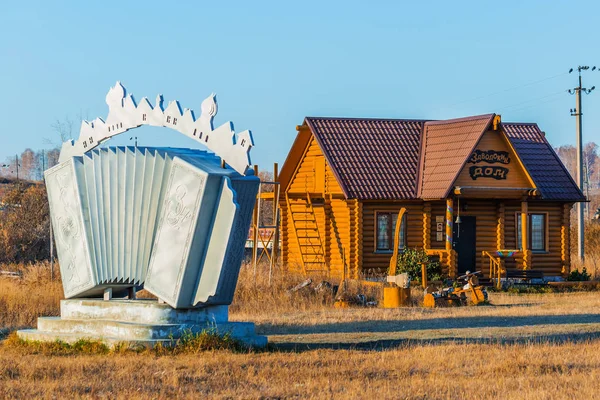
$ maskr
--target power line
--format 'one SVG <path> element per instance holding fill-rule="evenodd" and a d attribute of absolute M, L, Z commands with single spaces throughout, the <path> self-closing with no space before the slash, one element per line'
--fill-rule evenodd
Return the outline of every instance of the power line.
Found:
<path fill-rule="evenodd" d="M 470 99 L 457 102 L 447 107 L 451 107 L 450 108 L 460 104 L 462 104 L 489 97 L 499 94 L 529 86 L 546 81 L 560 77 L 569 73 L 567 72 L 561 73 L 556 75 L 547 77 L 542 79 L 530 82 L 520 85 L 505 89 L 495 92 Z"/>
<path fill-rule="evenodd" d="M 554 102 L 558 100 L 562 99 L 562 97 L 554 97 L 554 98 L 544 101 L 540 102 L 527 106 L 515 109 L 509 110 L 509 112 L 516 112 L 534 107 L 544 104 L 546 104 Z"/>
<path fill-rule="evenodd" d="M 556 92 L 542 96 L 517 103 L 507 106 L 502 107 L 495 110 L 503 110 L 508 108 L 517 107 L 521 105 L 536 101 L 545 99 L 556 96 L 562 94 L 563 94 L 567 91 L 563 90 L 560 90 L 562 91 Z"/>

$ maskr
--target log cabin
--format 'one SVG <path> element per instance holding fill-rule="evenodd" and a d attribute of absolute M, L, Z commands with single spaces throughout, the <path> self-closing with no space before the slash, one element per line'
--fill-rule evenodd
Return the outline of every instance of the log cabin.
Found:
<path fill-rule="evenodd" d="M 478 270 L 489 278 L 507 270 L 538 271 L 551 279 L 564 277 L 570 270 L 570 210 L 575 203 L 586 199 L 536 123 L 504 123 L 496 113 L 464 118 L 438 121 L 397 119 L 367 119 L 308 117 L 296 128 L 297 135 L 280 173 L 281 245 L 283 263 L 290 269 L 309 274 L 324 274 L 334 278 L 355 278 L 386 273 L 393 250 L 393 233 L 400 208 L 407 210 L 401 222 L 399 249 L 420 248 L 440 261 L 445 275 L 452 278 L 464 272 Z"/>

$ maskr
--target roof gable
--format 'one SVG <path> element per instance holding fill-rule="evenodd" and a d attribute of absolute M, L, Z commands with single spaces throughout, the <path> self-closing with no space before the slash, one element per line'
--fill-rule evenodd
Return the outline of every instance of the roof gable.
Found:
<path fill-rule="evenodd" d="M 278 177 L 280 185 L 280 191 L 284 194 L 291 182 L 298 166 L 302 159 L 312 137 L 310 130 L 306 128 L 302 130 L 302 126 L 298 126 L 298 133 L 283 165 L 279 173 Z"/>
<path fill-rule="evenodd" d="M 534 189 L 535 185 L 524 168 L 522 161 L 515 152 L 501 129 L 485 131 L 475 147 L 474 152 L 469 155 L 466 163 L 452 186 L 468 188 L 503 188 Z"/>
<path fill-rule="evenodd" d="M 446 198 L 454 182 L 485 131 L 488 129 L 495 115 L 491 114 L 451 120 L 427 122 L 424 127 L 423 138 L 421 148 L 422 160 L 421 164 L 418 193 L 420 198 L 427 199 L 439 199 Z"/>

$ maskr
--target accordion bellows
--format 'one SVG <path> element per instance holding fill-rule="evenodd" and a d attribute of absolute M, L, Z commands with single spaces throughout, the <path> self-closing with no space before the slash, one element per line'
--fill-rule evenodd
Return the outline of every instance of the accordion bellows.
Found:
<path fill-rule="evenodd" d="M 52 221 L 66 298 L 93 297 L 102 294 L 105 288 L 123 289 L 141 286 L 175 308 L 188 308 L 211 305 L 227 305 L 231 303 L 236 285 L 259 182 L 258 177 L 241 175 L 230 168 L 222 168 L 218 157 L 204 151 L 183 149 L 128 147 L 111 147 L 93 150 L 80 157 L 73 157 L 45 172 Z"/>

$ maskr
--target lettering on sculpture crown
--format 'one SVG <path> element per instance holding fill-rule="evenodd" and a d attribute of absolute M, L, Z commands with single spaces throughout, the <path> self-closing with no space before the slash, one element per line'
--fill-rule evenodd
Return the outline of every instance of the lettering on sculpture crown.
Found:
<path fill-rule="evenodd" d="M 145 96 L 137 105 L 133 96 L 127 93 L 121 83 L 117 82 L 115 86 L 111 88 L 106 96 L 106 102 L 109 108 L 109 112 L 106 121 L 98 118 L 91 122 L 82 121 L 79 139 L 75 141 L 70 140 L 64 143 L 62 147 L 59 161 L 62 162 L 74 156 L 80 156 L 112 137 L 133 128 L 145 125 L 169 127 L 180 132 L 204 145 L 218 156 L 236 171 L 244 175 L 251 164 L 249 152 L 254 143 L 251 132 L 248 130 L 235 134 L 232 122 L 228 122 L 214 129 L 213 120 L 218 110 L 216 95 L 212 94 L 201 103 L 201 115 L 196 119 L 193 111 L 189 109 L 182 110 L 178 101 L 172 101 L 164 109 L 162 95 L 157 95 L 154 107 Z"/>

